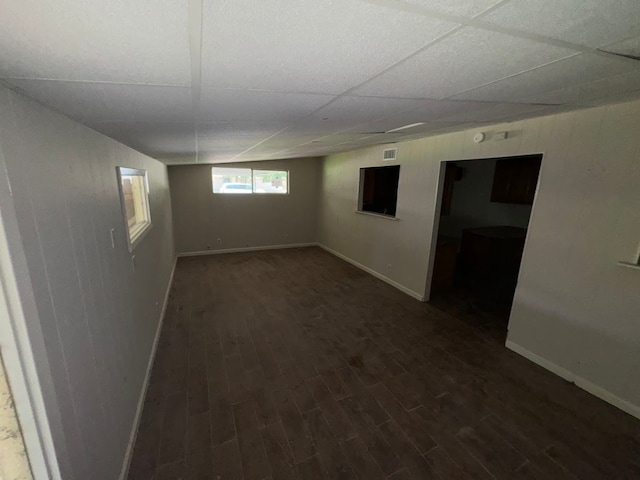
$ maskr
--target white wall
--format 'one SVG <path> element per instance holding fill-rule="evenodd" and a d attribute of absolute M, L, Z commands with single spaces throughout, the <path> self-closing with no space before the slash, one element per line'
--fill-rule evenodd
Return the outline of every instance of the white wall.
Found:
<path fill-rule="evenodd" d="M 537 195 L 533 210 L 509 326 L 508 345 L 538 362 L 635 415 L 640 417 L 640 384 L 637 380 L 637 367 L 640 363 L 640 271 L 618 267 L 618 260 L 634 260 L 640 240 L 640 223 L 638 213 L 640 204 L 640 102 L 603 107 L 442 135 L 396 145 L 401 167 L 397 222 L 356 214 L 359 166 L 381 165 L 382 146 L 328 157 L 324 163 L 319 216 L 319 242 L 416 293 L 423 292 L 427 277 L 441 161 L 544 153 Z M 475 144 L 471 138 L 478 130 L 487 132 L 489 139 L 495 131 L 509 130 L 509 137 L 506 141 Z"/>
<path fill-rule="evenodd" d="M 174 227 L 177 252 L 184 253 L 214 251 L 282 245 L 290 245 L 314 243 L 316 239 L 316 217 L 320 171 L 320 161 L 316 158 L 303 158 L 292 160 L 279 160 L 220 165 L 224 167 L 238 167 L 289 171 L 289 194 L 257 194 L 253 195 L 213 194 L 212 189 L 211 165 L 169 166 L 169 175 L 174 218 Z"/>
<path fill-rule="evenodd" d="M 12 194 L 9 200 L 3 197 L 3 208 L 10 208 L 17 219 L 17 230 L 7 236 L 21 240 L 10 244 L 14 259 L 26 258 L 26 270 L 20 273 L 21 297 L 35 299 L 36 311 L 27 321 L 56 452 L 64 479 L 116 479 L 120 473 L 128 444 L 175 256 L 173 243 L 171 213 L 167 171 L 164 165 L 0 86 L 0 152 L 7 169 L 0 174 L 11 183 Z M 116 178 L 116 165 L 146 169 L 149 175 L 151 212 L 153 227 L 135 250 L 136 266 L 134 271 L 128 250 Z M 116 246 L 111 248 L 110 228 L 116 228 Z"/>
<path fill-rule="evenodd" d="M 531 205 L 524 205 L 490 202 L 495 169 L 496 159 L 457 161 L 457 165 L 463 169 L 463 179 L 454 182 L 453 195 L 450 213 L 440 218 L 439 234 L 462 238 L 462 229 L 486 226 L 506 225 L 524 228 L 528 226 L 529 219 L 532 209 Z"/>

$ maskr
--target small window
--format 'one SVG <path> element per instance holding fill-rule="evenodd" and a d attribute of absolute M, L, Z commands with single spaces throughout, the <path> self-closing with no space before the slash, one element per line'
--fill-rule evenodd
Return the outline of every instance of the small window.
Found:
<path fill-rule="evenodd" d="M 360 172 L 359 211 L 374 213 L 387 216 L 395 217 L 396 213 L 397 196 L 400 167 L 399 165 L 392 166 L 361 168 Z"/>
<path fill-rule="evenodd" d="M 129 251 L 132 251 L 146 233 L 152 226 L 151 221 L 148 194 L 148 188 L 147 175 L 145 170 L 141 170 L 122 167 L 117 167 L 117 173 L 121 200 L 126 229 L 128 235 Z"/>
<path fill-rule="evenodd" d="M 212 167 L 212 174 L 213 194 L 250 194 L 254 193 L 267 194 L 288 194 L 288 179 L 289 175 L 287 171 L 258 170 L 254 170 L 247 168 L 238 168 Z"/>
<path fill-rule="evenodd" d="M 253 185 L 255 193 L 262 193 L 285 194 L 288 192 L 288 171 L 279 171 L 253 170 Z"/>
<path fill-rule="evenodd" d="M 239 194 L 252 194 L 252 170 L 245 168 L 220 168 L 214 167 L 212 168 L 213 186 L 213 192 L 216 193 Z"/>

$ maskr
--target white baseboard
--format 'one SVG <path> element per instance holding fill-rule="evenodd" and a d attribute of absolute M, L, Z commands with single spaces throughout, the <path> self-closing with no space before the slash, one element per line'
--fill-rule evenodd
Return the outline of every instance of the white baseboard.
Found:
<path fill-rule="evenodd" d="M 505 346 L 509 349 L 566 380 L 573 383 L 584 390 L 608 403 L 633 416 L 640 419 L 640 406 L 631 403 L 621 398 L 599 386 L 552 362 L 507 339 Z"/>
<path fill-rule="evenodd" d="M 246 247 L 226 249 L 212 250 L 189 252 L 178 253 L 178 257 L 184 257 L 208 255 L 220 254 L 235 253 L 269 250 L 295 248 L 310 247 L 318 245 L 314 242 L 309 243 L 288 244 L 278 245 L 272 245 L 262 246 Z"/>
<path fill-rule="evenodd" d="M 165 295 L 162 308 L 151 351 L 144 380 L 143 387 L 140 395 L 134 420 L 120 475 L 118 480 L 126 480 L 130 466 L 132 454 L 136 439 L 143 409 L 152 369 L 163 324 L 168 304 L 169 296 L 177 263 L 177 256 L 175 257 L 173 265 Z"/>
<path fill-rule="evenodd" d="M 372 269 L 320 243 L 317 243 L 316 245 L 331 254 L 349 263 L 366 272 L 396 288 L 406 294 L 420 301 L 424 301 L 424 295 L 416 292 L 395 281 Z"/>

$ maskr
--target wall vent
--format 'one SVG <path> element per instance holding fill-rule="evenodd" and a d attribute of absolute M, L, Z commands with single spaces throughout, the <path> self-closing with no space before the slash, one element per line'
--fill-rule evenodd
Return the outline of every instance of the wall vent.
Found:
<path fill-rule="evenodd" d="M 389 149 L 384 149 L 383 152 L 383 161 L 392 161 L 396 160 L 397 156 L 397 148 L 393 148 Z"/>

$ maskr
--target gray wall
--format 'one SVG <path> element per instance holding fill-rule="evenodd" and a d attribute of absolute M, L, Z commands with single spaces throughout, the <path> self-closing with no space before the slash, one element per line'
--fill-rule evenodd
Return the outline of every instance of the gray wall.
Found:
<path fill-rule="evenodd" d="M 27 270 L 20 275 L 23 296 L 36 299 L 37 317 L 30 316 L 27 320 L 56 451 L 64 479 L 116 479 L 120 473 L 128 444 L 175 256 L 174 251 L 167 170 L 164 165 L 0 86 L 0 152 L 7 169 L 0 174 L 8 177 L 13 192 L 9 202 L 2 203 L 16 215 L 18 232 L 9 232 L 11 237 L 19 236 L 21 243 L 14 242 L 12 256 L 26 258 Z M 116 165 L 146 169 L 149 175 L 151 212 L 153 227 L 135 250 L 136 264 L 135 271 L 128 251 L 115 171 Z M 111 228 L 115 228 L 116 244 L 112 249 L 110 238 Z"/>
<path fill-rule="evenodd" d="M 634 261 L 640 240 L 638 209 L 640 202 L 640 135 L 640 102 L 636 101 L 448 134 L 397 144 L 400 169 L 397 221 L 356 214 L 359 167 L 381 164 L 383 146 L 330 156 L 324 162 L 319 213 L 319 242 L 420 296 L 428 283 L 434 220 L 437 210 L 437 194 L 441 161 L 544 153 L 537 195 L 533 210 L 509 326 L 508 346 L 640 418 L 640 384 L 637 380 L 637 367 L 640 363 L 640 300 L 640 271 L 618 266 L 618 260 Z M 476 131 L 484 131 L 490 139 L 495 131 L 510 131 L 508 140 L 475 144 L 472 139 Z"/>
<path fill-rule="evenodd" d="M 318 182 L 320 174 L 320 160 L 314 158 L 253 162 L 219 165 L 223 167 L 239 167 L 289 171 L 289 195 L 254 194 L 250 195 L 212 194 L 211 165 L 169 166 L 169 174 L 174 220 L 174 228 L 177 252 L 185 253 L 280 245 L 312 243 L 316 241 L 316 219 L 318 192 Z"/>
<path fill-rule="evenodd" d="M 522 205 L 491 202 L 490 200 L 496 163 L 495 159 L 456 162 L 458 166 L 462 168 L 464 173 L 461 180 L 454 182 L 454 187 L 450 215 L 441 216 L 439 234 L 461 238 L 463 229 L 485 226 L 507 225 L 527 228 L 532 207 L 528 205 Z"/>

